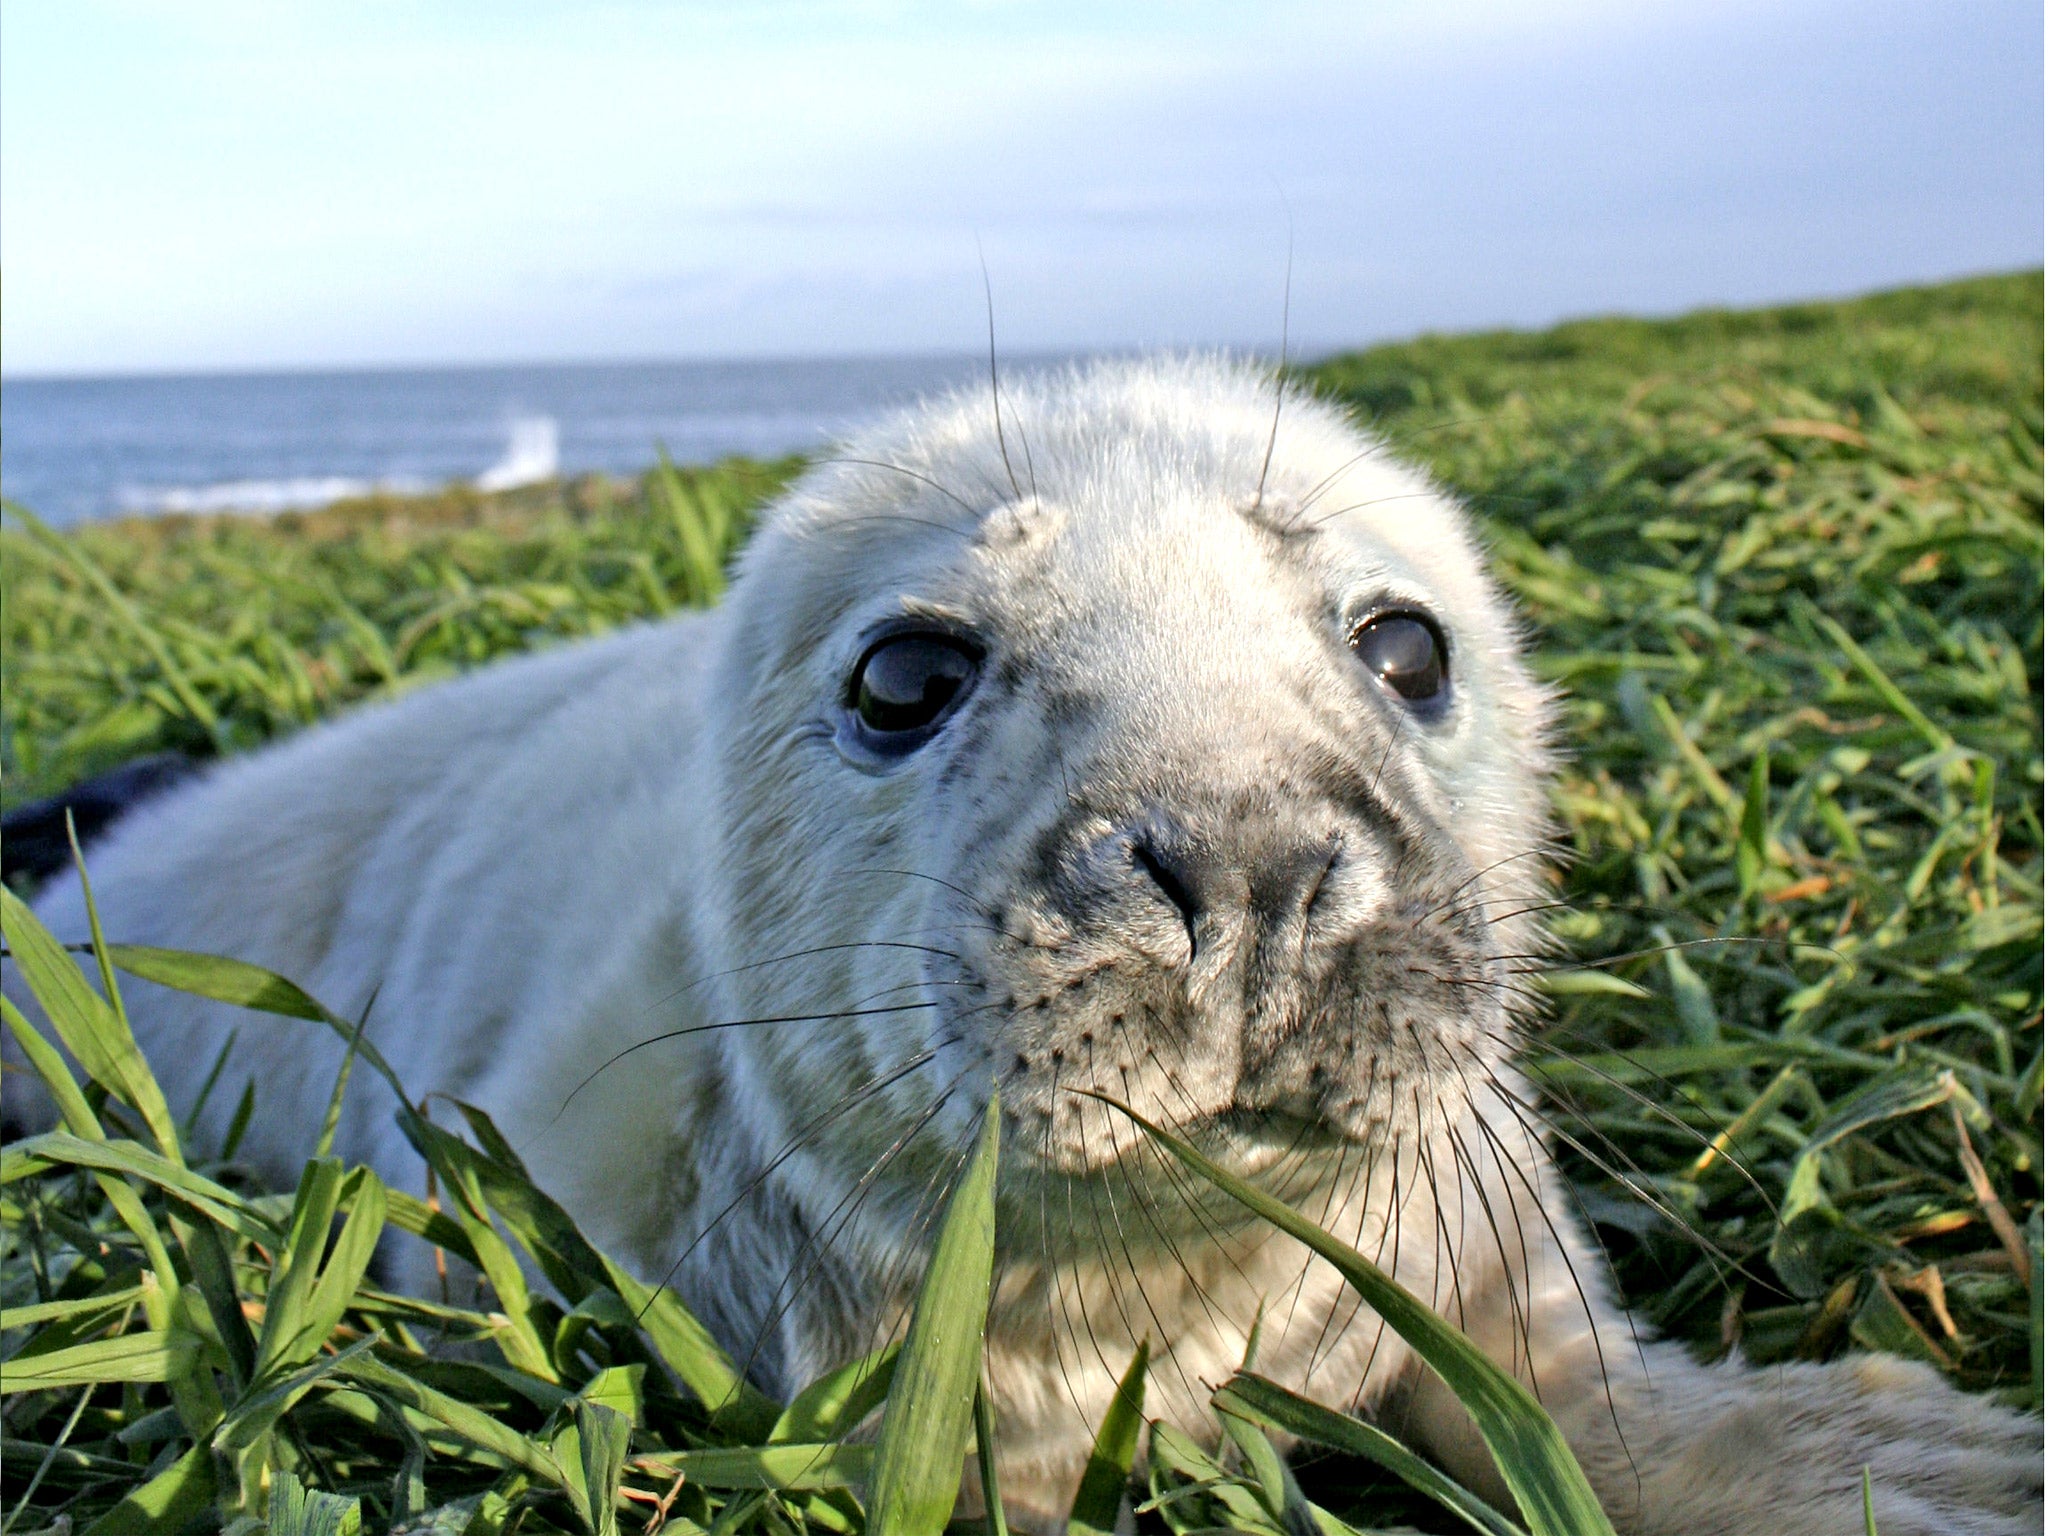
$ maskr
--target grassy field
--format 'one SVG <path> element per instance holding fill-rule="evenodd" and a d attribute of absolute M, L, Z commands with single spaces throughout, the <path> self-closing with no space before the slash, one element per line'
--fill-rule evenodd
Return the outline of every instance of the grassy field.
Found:
<path fill-rule="evenodd" d="M 1564 694 L 1557 815 L 1573 854 L 1554 926 L 1569 959 L 1543 977 L 1555 1018 L 1529 1050 L 1585 1204 L 1639 1310 L 1712 1356 L 1736 1348 L 1761 1361 L 1889 1349 L 2026 1406 L 2041 1403 L 2042 915 L 2042 279 L 2037 272 L 1797 308 L 1422 340 L 1334 359 L 1301 371 L 1468 498 L 1489 534 L 1495 567 L 1532 619 L 1536 665 Z M 602 1527 L 601 1491 L 624 1486 L 636 1530 L 690 1456 L 671 1529 L 855 1529 L 864 1517 L 841 1482 L 761 1491 L 773 1405 L 708 1417 L 698 1401 L 721 1370 L 668 1312 L 637 1332 L 615 1309 L 631 1283 L 554 1230 L 487 1133 L 467 1153 L 417 1133 L 474 1204 L 438 1216 L 322 1174 L 293 1199 L 245 1189 L 228 1166 L 196 1161 L 179 1176 L 50 1156 L 11 1163 L 4 1205 L 6 1348 L 17 1360 L 101 1351 L 5 1401 L 3 1460 L 19 1532 L 64 1516 L 82 1528 L 143 1486 L 201 1520 L 280 1513 L 277 1472 L 358 1499 L 367 1524 L 474 1531 Z M 47 536 L 18 515 L 1 534 L 0 788 L 11 805 L 146 750 L 239 751 L 330 711 L 520 649 L 713 598 L 752 507 L 797 467 L 733 464 L 481 498 L 466 491 L 274 519 L 155 520 Z M 489 1260 L 500 1227 L 549 1251 L 559 1299 L 525 1295 L 512 1268 L 489 1306 L 444 1314 L 363 1287 L 337 1241 L 314 1309 L 289 1271 L 319 1211 L 338 1207 L 431 1232 L 454 1251 Z M 1361 1523 L 1466 1529 L 1355 1459 L 1305 1458 L 1300 1487 Z M 1284 1510 L 1248 1455 L 1226 1482 L 1145 1516 L 1153 1524 L 1282 1530 Z M 117 1144 L 167 1155 L 138 1087 L 80 1100 Z M 454 1410 L 484 1411 L 576 1473 L 552 1481 Z M 440 1333 L 492 1339 L 492 1366 L 429 1358 Z M 137 1351 L 196 1337 L 213 1402 L 188 1368 Z M 613 1430 L 587 1403 L 611 1404 L 636 1425 L 609 1464 L 590 1449 Z M 267 1319 L 288 1303 L 321 1324 L 289 1352 Z M 1155 1485 L 1210 1476 L 1154 1441 Z M 256 984 L 186 973 L 202 989 Z"/>

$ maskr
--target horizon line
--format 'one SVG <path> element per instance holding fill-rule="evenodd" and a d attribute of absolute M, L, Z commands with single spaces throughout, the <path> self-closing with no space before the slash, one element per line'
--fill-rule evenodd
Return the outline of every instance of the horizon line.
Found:
<path fill-rule="evenodd" d="M 909 348 L 904 350 L 738 354 L 688 354 L 476 360 L 234 364 L 82 371 L 54 370 L 10 372 L 0 366 L 0 387 L 10 384 L 106 383 L 177 380 L 433 373 L 476 373 L 513 370 L 779 366 L 916 361 L 986 361 L 982 350 Z M 1456 328 L 1430 327 L 1328 345 L 1320 341 L 1290 351 L 1289 363 L 1306 364 L 1384 346 L 1431 338 L 1513 333 L 1538 334 L 1572 324 L 1633 319 L 1654 324 L 1714 313 L 1752 313 L 1817 304 L 1846 303 L 1981 280 L 2043 276 L 2044 264 L 2031 265 L 1982 269 L 1840 293 L 1812 293 L 1755 303 L 1705 303 L 1654 311 L 1598 310 L 1561 315 L 1537 324 L 1487 323 Z M 1159 345 L 1141 343 L 1053 344 L 997 352 L 995 362 L 1041 362 L 1156 352 L 1223 352 L 1252 358 L 1281 356 L 1281 348 L 1272 343 L 1208 342 Z"/>

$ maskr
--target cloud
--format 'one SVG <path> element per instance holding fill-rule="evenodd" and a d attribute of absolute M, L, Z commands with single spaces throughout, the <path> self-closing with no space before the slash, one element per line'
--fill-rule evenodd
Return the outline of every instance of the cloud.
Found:
<path fill-rule="evenodd" d="M 981 324 L 977 242 L 986 253 L 1006 333 L 1018 347 L 1261 340 L 1272 334 L 1291 217 L 1301 333 L 1329 345 L 1426 325 L 1535 321 L 1574 311 L 1765 299 L 2038 261 L 2041 248 L 2041 54 L 2038 10 L 2002 0 L 1955 8 L 1816 0 L 1645 8 L 1602 0 L 1371 6 L 782 3 L 739 5 L 176 6 L 101 1 L 12 12 L 0 68 L 0 262 L 8 273 L 8 371 L 974 348 Z"/>

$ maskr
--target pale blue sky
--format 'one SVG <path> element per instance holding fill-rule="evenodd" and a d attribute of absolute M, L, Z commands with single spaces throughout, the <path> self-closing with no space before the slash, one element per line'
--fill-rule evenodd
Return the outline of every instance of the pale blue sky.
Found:
<path fill-rule="evenodd" d="M 8 0 L 0 36 L 0 360 L 9 374 L 351 364 L 974 350 L 984 327 L 977 242 L 986 255 L 1004 349 L 1276 341 L 1291 209 L 1296 347 L 1312 351 L 1409 332 L 1809 296 L 2040 262 L 2043 247 L 2042 13 L 2037 0 L 1443 0 L 1365 4 L 932 4 L 820 0 L 682 5 L 138 0 Z"/>

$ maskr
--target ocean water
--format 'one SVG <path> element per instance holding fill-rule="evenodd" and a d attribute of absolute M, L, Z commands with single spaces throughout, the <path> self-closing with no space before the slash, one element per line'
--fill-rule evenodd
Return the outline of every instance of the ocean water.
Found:
<path fill-rule="evenodd" d="M 376 489 L 419 490 L 457 481 L 502 488 L 588 471 L 635 473 L 653 462 L 659 445 L 681 462 L 804 451 L 896 404 L 982 376 L 987 361 L 965 356 L 541 366 L 65 379 L 12 378 L 0 385 L 0 491 L 55 525 L 114 515 L 184 511 L 272 511 L 313 506 Z"/>

